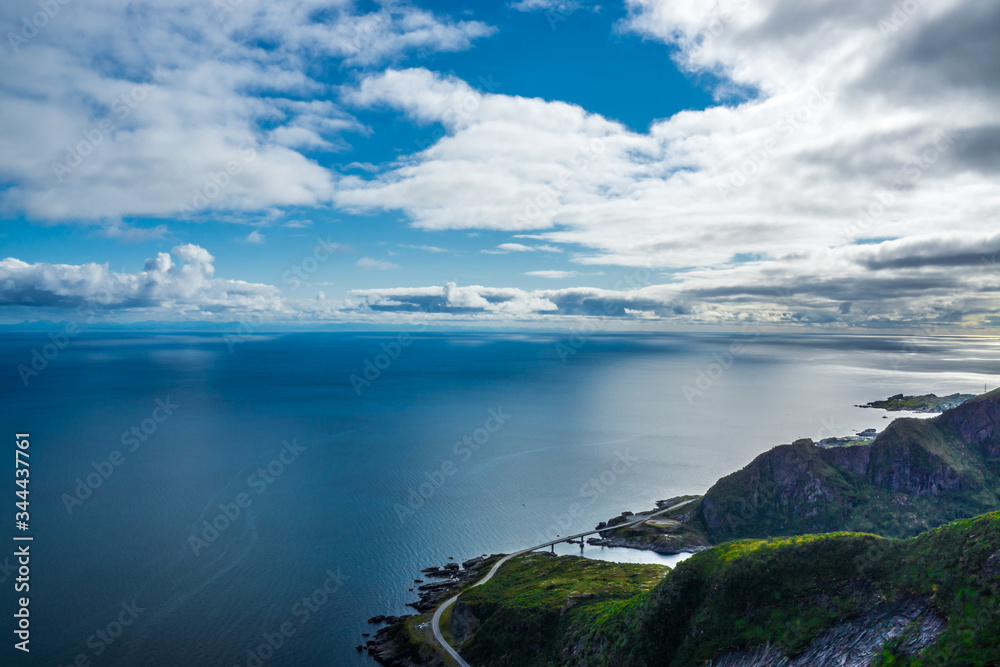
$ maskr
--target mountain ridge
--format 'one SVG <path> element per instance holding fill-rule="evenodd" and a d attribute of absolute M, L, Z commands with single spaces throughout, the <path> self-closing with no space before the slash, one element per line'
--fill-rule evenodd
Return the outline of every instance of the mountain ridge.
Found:
<path fill-rule="evenodd" d="M 676 521 L 663 527 L 647 526 L 605 531 L 599 543 L 650 549 L 667 553 L 692 550 L 735 539 L 840 531 L 870 532 L 889 537 L 909 537 L 950 521 L 1000 509 L 1000 388 L 967 401 L 930 419 L 897 418 L 869 444 L 828 447 L 806 439 L 775 447 L 755 457 L 747 466 L 718 480 L 690 510 L 666 514 Z"/>

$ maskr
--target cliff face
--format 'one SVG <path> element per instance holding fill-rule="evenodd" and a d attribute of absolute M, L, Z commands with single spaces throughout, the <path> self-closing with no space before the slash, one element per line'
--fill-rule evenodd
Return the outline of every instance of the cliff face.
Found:
<path fill-rule="evenodd" d="M 866 476 L 870 463 L 872 450 L 871 446 L 855 446 L 851 447 L 834 447 L 821 450 L 821 456 L 832 465 L 861 477 Z"/>
<path fill-rule="evenodd" d="M 900 419 L 893 422 L 871 445 L 870 462 L 866 477 L 868 481 L 878 487 L 894 491 L 900 491 L 918 496 L 937 497 L 948 491 L 971 490 L 983 487 L 986 483 L 974 455 L 963 442 L 955 438 L 947 438 L 938 423 L 917 419 Z"/>
<path fill-rule="evenodd" d="M 851 620 L 838 624 L 814 638 L 803 651 L 791 658 L 777 646 L 769 644 L 748 649 L 730 650 L 721 653 L 709 663 L 709 667 L 870 667 L 888 643 L 896 645 L 898 654 L 907 657 L 917 656 L 941 636 L 947 627 L 947 621 L 930 604 L 927 599 L 880 605 Z"/>
<path fill-rule="evenodd" d="M 700 518 L 712 542 L 742 537 L 756 537 L 856 529 L 897 537 L 908 536 L 961 516 L 970 516 L 1000 508 L 1000 389 L 967 402 L 932 419 L 896 419 L 869 445 L 841 447 L 818 447 L 808 441 L 777 447 L 757 457 L 747 467 L 720 480 L 706 494 L 700 503 Z"/>
<path fill-rule="evenodd" d="M 942 427 L 958 434 L 962 441 L 974 447 L 987 461 L 993 471 L 1000 471 L 1000 399 L 998 399 L 998 390 L 969 401 L 954 409 L 946 412 L 935 419 Z"/>
<path fill-rule="evenodd" d="M 708 491 L 702 501 L 702 516 L 710 536 L 717 540 L 746 535 L 748 529 L 759 535 L 785 534 L 791 532 L 813 532 L 821 530 L 832 520 L 836 520 L 841 508 L 850 505 L 853 473 L 828 461 L 823 451 L 810 443 L 778 446 L 758 457 L 742 470 L 722 479 Z M 855 455 L 855 462 L 844 451 L 835 457 L 860 469 L 863 457 Z"/>

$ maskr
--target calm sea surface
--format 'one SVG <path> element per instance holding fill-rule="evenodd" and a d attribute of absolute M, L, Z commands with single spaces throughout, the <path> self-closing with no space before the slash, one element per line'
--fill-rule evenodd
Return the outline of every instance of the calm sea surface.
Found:
<path fill-rule="evenodd" d="M 246 665 L 268 636 L 280 648 L 265 653 L 264 665 L 374 665 L 354 650 L 375 613 L 406 613 L 413 579 L 422 567 L 481 554 L 513 551 L 558 535 L 582 531 L 624 510 L 647 510 L 656 499 L 699 492 L 769 447 L 801 437 L 823 438 L 887 424 L 882 412 L 853 406 L 900 392 L 977 392 L 1000 383 L 1000 346 L 992 339 L 805 335 L 600 335 L 574 339 L 558 334 L 420 333 L 406 339 L 395 332 L 261 335 L 233 341 L 220 334 L 80 334 L 54 356 L 45 334 L 8 334 L 0 337 L 2 421 L 11 460 L 16 431 L 31 434 L 31 660 L 16 664 L 69 665 L 81 653 L 95 665 Z M 13 461 L 5 470 L 0 536 L 15 535 Z M 25 385 L 16 369 L 32 364 L 33 350 L 54 357 Z M 3 609 L 13 614 L 13 576 L 0 570 Z M 4 664 L 15 664 L 8 632 Z"/>

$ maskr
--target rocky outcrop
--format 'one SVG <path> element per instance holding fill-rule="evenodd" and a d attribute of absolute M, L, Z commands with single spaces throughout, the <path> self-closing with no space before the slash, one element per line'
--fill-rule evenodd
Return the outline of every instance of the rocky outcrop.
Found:
<path fill-rule="evenodd" d="M 900 394 L 892 396 L 885 400 L 874 401 L 855 407 L 881 409 L 889 411 L 903 411 L 929 413 L 939 413 L 954 408 L 975 397 L 975 394 L 965 394 L 955 393 L 941 398 L 932 393 L 918 396 L 907 396 Z"/>
<path fill-rule="evenodd" d="M 424 647 L 418 647 L 410 642 L 402 625 L 395 624 L 380 629 L 372 640 L 368 641 L 365 647 L 369 655 L 379 663 L 388 667 L 441 667 L 445 664 L 443 658 L 434 650 Z"/>
<path fill-rule="evenodd" d="M 900 538 L 960 516 L 968 516 L 1000 508 L 1000 390 L 966 402 L 932 419 L 897 418 L 869 444 L 842 446 L 817 446 L 807 439 L 779 446 L 755 458 L 747 467 L 720 480 L 707 492 L 700 504 L 700 519 L 712 543 L 735 538 L 860 529 Z"/>
<path fill-rule="evenodd" d="M 893 491 L 902 491 L 916 496 L 935 497 L 947 492 L 971 489 L 982 485 L 983 479 L 973 461 L 973 457 L 963 443 L 949 438 L 934 420 L 900 419 L 893 422 L 871 445 L 871 456 L 866 479 L 876 486 Z"/>
<path fill-rule="evenodd" d="M 478 619 L 473 615 L 470 608 L 459 599 L 452 607 L 452 613 L 450 629 L 455 640 L 459 644 L 467 638 L 479 627 L 480 623 Z"/>
<path fill-rule="evenodd" d="M 645 536 L 613 536 L 606 538 L 588 538 L 587 543 L 593 546 L 616 547 L 650 551 L 663 555 L 673 555 L 681 553 L 695 553 L 710 546 L 703 542 L 697 543 L 686 537 L 667 534 L 662 534 L 651 540 Z"/>
<path fill-rule="evenodd" d="M 709 663 L 713 667 L 869 667 L 886 644 L 898 641 L 897 653 L 904 656 L 918 655 L 942 635 L 947 626 L 946 620 L 924 600 L 915 600 L 904 603 L 880 606 L 859 617 L 832 627 L 815 638 L 803 652 L 791 658 L 775 646 L 767 645 L 752 649 L 728 651 L 718 656 Z"/>
<path fill-rule="evenodd" d="M 832 465 L 852 473 L 860 477 L 866 476 L 870 462 L 872 450 L 870 446 L 858 445 L 860 446 L 832 447 L 821 450 L 821 456 Z"/>
<path fill-rule="evenodd" d="M 395 616 L 378 615 L 368 618 L 369 623 L 388 623 L 382 628 L 363 646 L 359 646 L 358 651 L 365 650 L 378 662 L 389 667 L 411 667 L 444 665 L 443 661 L 436 651 L 427 647 L 416 647 L 408 636 L 408 632 L 404 624 L 412 615 Z M 417 587 L 419 599 L 406 604 L 421 613 L 429 612 L 454 595 L 456 588 L 465 583 L 483 577 L 486 572 L 484 565 L 489 561 L 483 556 L 467 560 L 460 566 L 456 563 L 449 563 L 443 566 L 431 566 L 420 570 L 426 577 L 444 580 L 423 584 Z M 462 605 L 458 604 L 453 609 L 453 627 L 459 628 L 462 633 L 470 631 L 474 619 L 463 616 Z"/>
<path fill-rule="evenodd" d="M 964 442 L 974 446 L 996 469 L 1000 468 L 1000 402 L 995 398 L 999 390 L 995 391 L 967 402 L 960 406 L 943 414 L 935 419 L 942 427 L 952 430 L 958 434 Z"/>
<path fill-rule="evenodd" d="M 626 518 L 620 516 L 598 526 L 601 540 L 589 540 L 593 544 L 675 553 L 731 539 L 852 530 L 903 538 L 959 517 L 966 517 L 1000 508 L 1000 389 L 966 401 L 931 419 L 898 418 L 872 440 L 872 433 L 814 443 L 808 438 L 774 448 L 758 456 L 741 470 L 719 480 L 687 513 L 669 513 L 670 525 L 615 529 Z"/>
<path fill-rule="evenodd" d="M 821 531 L 829 524 L 831 508 L 840 508 L 850 504 L 849 492 L 855 481 L 845 476 L 844 470 L 828 461 L 827 457 L 838 456 L 846 461 L 848 456 L 834 454 L 809 442 L 778 446 L 759 456 L 743 469 L 720 480 L 706 494 L 701 503 L 701 516 L 711 538 L 717 540 L 752 534 L 780 534 Z M 864 466 L 864 457 L 856 454 L 850 459 L 857 468 Z"/>
<path fill-rule="evenodd" d="M 985 584 L 994 588 L 1000 591 L 1000 551 L 997 551 L 986 560 L 980 572 L 980 578 Z"/>

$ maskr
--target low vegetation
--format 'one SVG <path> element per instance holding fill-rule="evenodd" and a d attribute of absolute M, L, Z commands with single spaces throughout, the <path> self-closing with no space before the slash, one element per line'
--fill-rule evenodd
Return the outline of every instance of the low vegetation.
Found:
<path fill-rule="evenodd" d="M 683 521 L 660 530 L 648 527 L 617 530 L 609 536 L 646 543 L 661 551 L 678 550 L 743 538 L 756 538 L 839 531 L 869 532 L 888 537 L 907 538 L 947 522 L 1000 509 L 1000 390 L 969 400 L 933 419 L 897 418 L 869 444 L 846 446 L 818 446 L 807 438 L 773 448 L 753 460 L 748 466 L 717 481 L 698 502 L 683 510 Z"/>
<path fill-rule="evenodd" d="M 886 642 L 877 658 L 878 665 L 1000 665 L 1000 512 L 952 523 L 905 541 L 864 534 L 840 533 L 730 542 L 698 553 L 668 574 L 656 566 L 619 565 L 566 557 L 529 556 L 510 562 L 492 582 L 464 594 L 462 601 L 478 624 L 475 632 L 460 648 L 471 664 L 487 666 L 516 665 L 701 665 L 724 651 L 772 645 L 793 658 L 827 629 L 881 606 L 917 599 L 947 622 L 942 634 L 916 656 L 901 652 L 902 641 Z"/>
<path fill-rule="evenodd" d="M 620 527 L 627 517 L 611 519 L 601 537 L 635 546 L 706 547 L 671 571 L 662 567 L 619 564 L 533 554 L 512 560 L 486 585 L 465 590 L 452 615 L 449 629 L 465 659 L 478 667 L 564 665 L 685 667 L 704 664 L 721 655 L 767 655 L 758 665 L 799 658 L 806 664 L 843 664 L 847 650 L 863 650 L 865 665 L 915 667 L 943 665 L 1000 666 L 1000 427 L 1000 390 L 967 400 L 932 419 L 896 419 L 869 444 L 819 447 L 808 439 L 775 448 L 718 482 L 700 500 L 657 515 L 655 525 Z"/>
<path fill-rule="evenodd" d="M 543 554 L 528 554 L 508 562 L 486 585 L 471 589 L 461 597 L 460 603 L 478 622 L 479 626 L 470 639 L 461 645 L 460 652 L 472 665 L 544 665 L 560 663 L 564 638 L 578 634 L 597 620 L 608 620 L 618 617 L 631 601 L 653 589 L 668 573 L 670 568 L 654 565 L 619 564 L 571 556 L 555 557 Z"/>
<path fill-rule="evenodd" d="M 939 412 L 956 407 L 965 401 L 975 397 L 973 394 L 965 394 L 955 393 L 941 398 L 932 393 L 918 396 L 906 396 L 899 394 L 884 400 L 873 401 L 859 407 L 874 408 L 895 411 Z"/>

